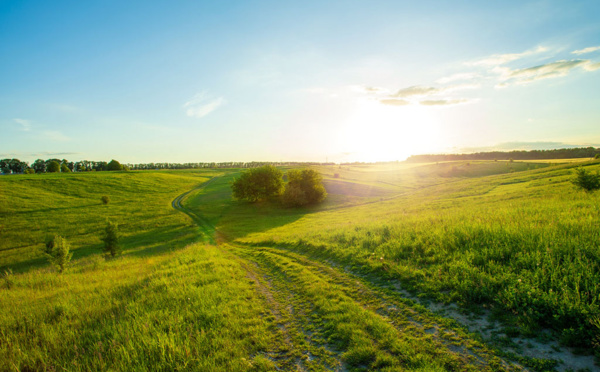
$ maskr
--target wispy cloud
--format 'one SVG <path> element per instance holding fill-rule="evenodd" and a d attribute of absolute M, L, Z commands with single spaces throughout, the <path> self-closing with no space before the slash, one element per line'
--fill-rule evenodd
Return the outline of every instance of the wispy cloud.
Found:
<path fill-rule="evenodd" d="M 30 131 L 31 129 L 31 123 L 30 121 L 25 119 L 16 118 L 12 120 L 21 126 L 21 130 L 26 131 Z"/>
<path fill-rule="evenodd" d="M 470 100 L 464 99 L 441 99 L 437 100 L 424 100 L 419 102 L 419 104 L 427 106 L 444 106 L 461 104 L 470 102 Z"/>
<path fill-rule="evenodd" d="M 538 46 L 537 48 L 533 49 L 520 53 L 498 54 L 493 55 L 482 59 L 477 61 L 468 63 L 468 65 L 481 66 L 498 66 L 530 56 L 548 51 L 548 48 L 542 46 Z"/>
<path fill-rule="evenodd" d="M 436 83 L 441 84 L 445 84 L 457 81 L 473 80 L 479 78 L 480 74 L 473 72 L 465 72 L 463 73 L 458 73 L 445 77 L 441 78 L 436 81 Z"/>
<path fill-rule="evenodd" d="M 43 132 L 44 137 L 52 141 L 60 142 L 64 142 L 72 140 L 70 138 L 59 131 L 53 130 L 48 130 Z"/>
<path fill-rule="evenodd" d="M 405 106 L 410 104 L 411 102 L 406 100 L 400 99 L 380 99 L 379 102 L 386 105 L 395 106 Z"/>
<path fill-rule="evenodd" d="M 202 92 L 197 94 L 184 104 L 183 107 L 186 111 L 187 116 L 197 118 L 201 118 L 209 114 L 227 102 L 225 100 L 223 97 L 212 98 L 207 92 Z"/>
<path fill-rule="evenodd" d="M 570 71 L 577 67 L 582 67 L 590 64 L 590 60 L 561 60 L 558 61 L 532 67 L 514 70 L 506 69 L 502 71 L 503 76 L 501 80 L 511 80 L 518 84 L 522 84 L 532 82 L 538 80 L 550 78 L 561 77 L 568 75 Z"/>
<path fill-rule="evenodd" d="M 591 62 L 583 66 L 585 70 L 590 71 L 594 71 L 600 69 L 600 62 Z"/>
<path fill-rule="evenodd" d="M 600 46 L 592 46 L 594 47 L 589 47 L 571 52 L 573 54 L 579 55 L 589 53 L 595 52 L 600 50 Z"/>
<path fill-rule="evenodd" d="M 19 152 L 15 152 L 13 153 L 0 153 L 0 158 L 30 158 L 34 157 L 39 158 L 44 158 L 44 159 L 56 157 L 63 157 L 75 155 L 79 155 L 82 153 L 76 152 L 31 152 L 27 153 Z"/>
<path fill-rule="evenodd" d="M 423 86 L 412 86 L 398 90 L 396 93 L 390 95 L 390 97 L 403 98 L 418 96 L 432 95 L 440 92 L 439 88 Z"/>

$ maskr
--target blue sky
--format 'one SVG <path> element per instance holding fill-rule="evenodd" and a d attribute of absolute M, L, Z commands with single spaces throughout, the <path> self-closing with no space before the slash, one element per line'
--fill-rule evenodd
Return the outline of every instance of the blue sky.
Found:
<path fill-rule="evenodd" d="M 600 4 L 596 1 L 300 1 L 176 1 L 0 1 L 0 157 L 15 157 L 29 161 L 54 157 L 76 160 L 119 160 L 123 162 L 167 162 L 279 160 L 321 161 L 400 160 L 411 154 L 496 149 L 562 147 L 568 145 L 600 145 Z"/>

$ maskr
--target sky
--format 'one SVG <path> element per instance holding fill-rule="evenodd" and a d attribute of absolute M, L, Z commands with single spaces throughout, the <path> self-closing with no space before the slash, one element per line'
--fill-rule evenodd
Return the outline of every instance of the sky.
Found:
<path fill-rule="evenodd" d="M 400 161 L 412 154 L 600 146 L 600 1 L 588 1 L 326 1 L 50 1 L 0 1 L 0 158 L 18 158 L 32 163 L 35 159 L 104 160 L 118 159 L 121 163 L 260 161 Z"/>

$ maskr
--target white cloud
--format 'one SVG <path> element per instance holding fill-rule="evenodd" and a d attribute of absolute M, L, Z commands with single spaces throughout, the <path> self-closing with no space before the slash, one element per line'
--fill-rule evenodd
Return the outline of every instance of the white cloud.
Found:
<path fill-rule="evenodd" d="M 600 46 L 595 46 L 593 47 L 589 47 L 571 52 L 573 54 L 579 55 L 593 52 L 598 51 L 600 50 Z"/>
<path fill-rule="evenodd" d="M 381 99 L 379 102 L 386 105 L 397 106 L 405 106 L 410 104 L 410 101 L 405 100 L 401 99 Z"/>
<path fill-rule="evenodd" d="M 21 129 L 24 131 L 30 131 L 31 129 L 31 122 L 28 120 L 18 118 L 14 118 L 13 121 L 21 126 Z"/>
<path fill-rule="evenodd" d="M 511 80 L 518 84 L 528 83 L 534 81 L 548 78 L 563 77 L 569 74 L 571 70 L 577 67 L 584 67 L 590 64 L 589 60 L 562 60 L 527 68 L 514 70 L 506 69 L 502 70 L 503 80 Z"/>
<path fill-rule="evenodd" d="M 548 51 L 547 47 L 539 46 L 537 48 L 520 53 L 500 54 L 496 54 L 480 60 L 474 62 L 468 63 L 468 65 L 481 66 L 497 66 L 523 58 L 529 56 Z"/>
<path fill-rule="evenodd" d="M 441 84 L 446 84 L 451 82 L 468 80 L 472 80 L 480 77 L 481 76 L 477 73 L 469 72 L 465 73 L 457 73 L 437 80 L 436 83 Z"/>
<path fill-rule="evenodd" d="M 70 141 L 70 138 L 58 131 L 52 130 L 48 130 L 50 131 L 44 131 L 43 134 L 44 138 L 54 141 L 59 142 L 63 142 Z"/>
<path fill-rule="evenodd" d="M 591 62 L 583 66 L 585 70 L 590 71 L 594 71 L 600 69 L 600 62 Z"/>
<path fill-rule="evenodd" d="M 429 106 L 444 106 L 461 104 L 470 102 L 466 99 L 441 99 L 439 100 L 425 100 L 418 102 L 422 105 Z"/>
<path fill-rule="evenodd" d="M 221 106 L 226 103 L 225 99 L 222 97 L 213 98 L 209 96 L 207 92 L 202 92 L 197 94 L 184 104 L 183 107 L 186 111 L 187 116 L 192 117 L 201 118 L 207 115 Z"/>
<path fill-rule="evenodd" d="M 413 86 L 405 88 L 399 90 L 395 93 L 390 95 L 390 97 L 399 98 L 403 98 L 415 96 L 420 96 L 437 94 L 441 91 L 439 88 L 422 86 Z"/>

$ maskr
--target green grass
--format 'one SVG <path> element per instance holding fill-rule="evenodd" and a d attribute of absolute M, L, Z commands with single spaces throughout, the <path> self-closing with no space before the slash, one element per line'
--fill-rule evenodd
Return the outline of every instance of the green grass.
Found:
<path fill-rule="evenodd" d="M 75 259 L 99 252 L 102 245 L 101 238 L 107 219 L 118 223 L 123 238 L 122 242 L 126 252 L 161 250 L 183 247 L 196 239 L 196 227 L 192 225 L 187 217 L 171 208 L 171 202 L 175 196 L 204 182 L 213 175 L 209 172 L 110 172 L 5 176 L 0 179 L 0 268 L 20 271 L 46 264 L 41 251 L 47 235 L 60 235 L 66 238 L 74 251 Z M 105 195 L 110 196 L 110 202 L 105 205 L 100 199 Z"/>
<path fill-rule="evenodd" d="M 263 316 L 264 306 L 253 286 L 246 278 L 246 272 L 239 264 L 227 257 L 222 250 L 195 244 L 177 252 L 146 258 L 130 257 L 107 261 L 97 256 L 81 260 L 76 267 L 61 276 L 53 272 L 35 271 L 15 276 L 10 289 L 0 289 L 3 307 L 0 317 L 0 370 L 134 370 L 145 371 L 200 370 L 205 371 L 250 370 L 253 365 L 259 370 L 271 363 L 262 359 L 261 355 L 277 344 L 277 333 L 273 331 L 274 325 Z"/>
<path fill-rule="evenodd" d="M 533 334 L 543 327 L 549 327 L 557 331 L 565 344 L 589 349 L 598 347 L 600 331 L 597 322 L 600 312 L 600 231 L 597 227 L 600 216 L 599 196 L 577 191 L 570 182 L 572 178 L 572 165 L 512 174 L 468 179 L 429 186 L 395 199 L 339 210 L 307 214 L 293 223 L 243 237 L 240 241 L 257 245 L 284 246 L 305 254 L 325 256 L 345 265 L 353 265 L 363 271 L 379 271 L 383 276 L 400 280 L 408 288 L 445 302 L 457 302 L 463 305 L 485 305 L 512 315 L 509 319 L 516 323 L 525 334 Z M 588 164 L 591 169 L 598 169 L 598 164 Z"/>
<path fill-rule="evenodd" d="M 600 196 L 577 191 L 570 182 L 575 165 L 515 162 L 452 162 L 447 163 L 332 166 L 317 168 L 324 176 L 329 198 L 321 205 L 289 210 L 274 200 L 253 204 L 232 200 L 230 184 L 241 170 L 162 171 L 14 176 L 0 177 L 0 267 L 5 274 L 0 280 L 0 370 L 204 370 L 208 371 L 335 370 L 519 370 L 521 364 L 540 371 L 554 369 L 558 363 L 496 350 L 454 322 L 433 313 L 402 295 L 395 285 L 411 290 L 415 295 L 457 304 L 475 310 L 487 308 L 507 326 L 506 335 L 533 334 L 548 326 L 556 332 L 555 337 L 584 351 L 599 350 L 600 260 Z M 64 235 L 76 251 L 72 263 L 62 275 L 47 265 L 40 252 L 46 234 Z M 121 258 L 104 259 L 100 239 L 107 217 L 120 224 L 125 251 Z M 171 204 L 181 194 L 181 212 Z M 580 163 L 594 171 L 599 163 Z M 100 199 L 105 194 L 112 200 L 105 206 Z"/>

